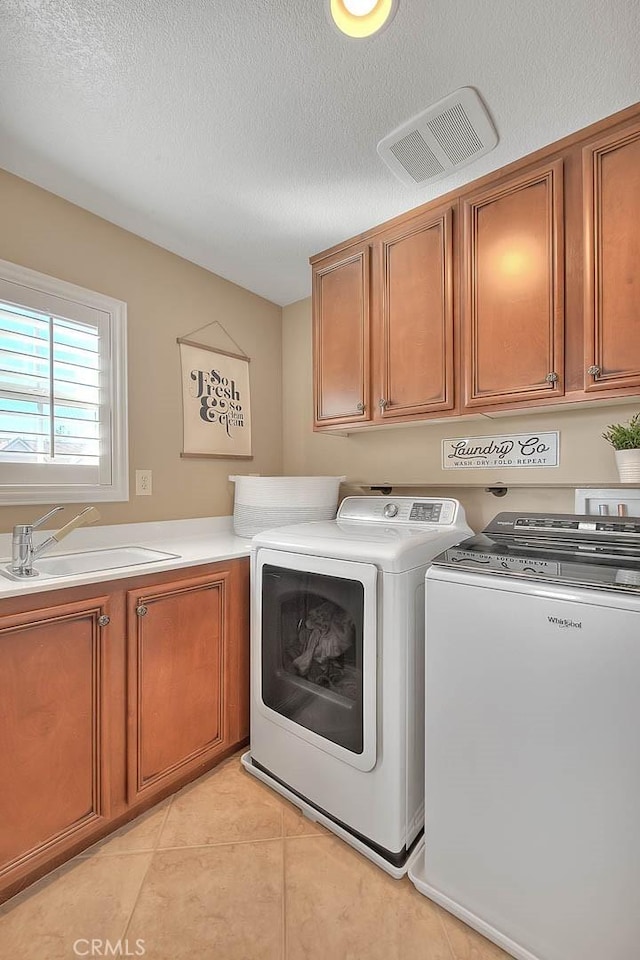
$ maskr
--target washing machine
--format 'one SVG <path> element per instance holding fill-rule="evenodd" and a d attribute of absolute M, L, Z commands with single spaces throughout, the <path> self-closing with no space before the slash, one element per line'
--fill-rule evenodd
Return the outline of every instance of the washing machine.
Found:
<path fill-rule="evenodd" d="M 640 752 L 640 518 L 502 512 L 480 534 L 437 557 L 426 575 L 426 822 L 424 850 L 416 854 L 408 873 L 418 889 L 520 960 L 629 960 L 640 952 Z"/>
<path fill-rule="evenodd" d="M 343 500 L 336 519 L 285 526 L 261 533 L 253 539 L 251 562 L 252 594 L 251 633 L 252 677 L 250 750 L 242 759 L 246 769 L 397 878 L 406 872 L 406 860 L 423 830 L 424 718 L 424 575 L 432 557 L 471 534 L 462 506 L 454 499 L 350 497 Z"/>

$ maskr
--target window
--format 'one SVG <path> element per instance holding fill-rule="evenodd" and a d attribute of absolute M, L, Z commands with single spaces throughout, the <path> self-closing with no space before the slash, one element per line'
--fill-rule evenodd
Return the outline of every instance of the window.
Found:
<path fill-rule="evenodd" d="M 0 503 L 35 503 L 122 500 L 128 499 L 126 376 L 126 304 L 82 288 L 0 260 Z"/>

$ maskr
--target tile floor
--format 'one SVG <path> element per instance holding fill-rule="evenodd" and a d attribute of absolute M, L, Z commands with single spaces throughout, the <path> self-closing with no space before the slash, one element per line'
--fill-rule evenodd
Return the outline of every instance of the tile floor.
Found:
<path fill-rule="evenodd" d="M 124 941 L 131 955 L 139 950 L 146 960 L 376 960 L 510 960 L 505 953 L 416 892 L 408 880 L 396 881 L 321 827 L 309 822 L 292 806 L 244 772 L 236 755 L 124 828 L 88 850 L 0 908 L 0 957 L 10 960 L 69 960 L 92 955 L 87 941 Z"/>

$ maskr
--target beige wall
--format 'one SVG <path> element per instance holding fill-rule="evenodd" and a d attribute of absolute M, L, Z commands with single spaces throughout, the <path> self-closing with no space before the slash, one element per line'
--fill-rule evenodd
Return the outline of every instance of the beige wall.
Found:
<path fill-rule="evenodd" d="M 604 427 L 613 420 L 626 419 L 640 407 L 640 403 L 609 406 L 595 406 L 514 417 L 464 419 L 407 427 L 388 427 L 351 434 L 347 437 L 312 433 L 311 301 L 307 299 L 283 308 L 283 421 L 285 474 L 346 474 L 351 481 L 378 482 L 389 480 L 417 485 L 411 490 L 397 492 L 427 492 L 418 488 L 419 483 L 436 484 L 433 494 L 457 496 L 466 507 L 470 524 L 478 530 L 501 509 L 573 511 L 574 486 L 597 483 L 604 486 L 617 480 L 613 451 L 600 436 Z M 560 430 L 561 464 L 558 468 L 487 470 L 465 471 L 464 482 L 483 485 L 475 489 L 452 485 L 450 473 L 441 469 L 440 441 L 445 438 L 530 431 Z M 535 489 L 512 488 L 506 496 L 499 499 L 484 491 L 483 487 L 499 481 L 508 484 L 539 484 Z M 545 484 L 570 483 L 571 489 L 554 489 Z"/>
<path fill-rule="evenodd" d="M 130 502 L 99 505 L 105 524 L 230 514 L 234 487 L 226 480 L 230 473 L 281 473 L 282 461 L 281 401 L 281 308 L 96 216 L 4 171 L 0 171 L 0 257 L 122 300 L 128 303 Z M 183 460 L 179 356 L 176 338 L 214 320 L 220 321 L 252 360 L 250 367 L 254 461 Z M 15 522 L 25 522 L 41 513 L 39 506 L 0 507 L 0 530 L 8 531 Z M 153 496 L 135 496 L 134 469 L 153 470 Z M 215 327 L 195 337 L 210 345 L 234 349 Z"/>
<path fill-rule="evenodd" d="M 599 437 L 606 423 L 629 417 L 640 404 L 601 406 L 495 419 L 481 418 L 355 432 L 347 437 L 312 433 L 311 303 L 306 300 L 281 308 L 57 197 L 0 170 L 0 257 L 128 302 L 130 502 L 100 505 L 104 523 L 230 514 L 234 487 L 226 480 L 230 473 L 346 474 L 351 481 L 367 483 L 386 481 L 416 484 L 409 492 L 425 492 L 420 484 L 434 484 L 433 492 L 458 496 L 466 506 L 471 524 L 479 529 L 500 509 L 573 510 L 573 488 L 555 489 L 548 484 L 611 483 L 617 479 L 612 451 Z M 213 320 L 220 320 L 251 358 L 254 461 L 181 460 L 182 435 L 179 360 L 175 338 Z M 561 467 L 551 470 L 465 471 L 464 481 L 481 487 L 452 486 L 450 475 L 439 466 L 441 438 L 552 429 L 561 432 Z M 38 507 L 0 507 L 0 531 L 9 530 L 14 523 L 39 515 Z M 135 468 L 153 470 L 153 496 L 136 497 L 133 483 Z M 508 496 L 497 500 L 481 488 L 497 481 L 510 484 L 537 484 L 535 489 L 512 486 Z M 204 342 L 225 348 L 230 344 L 215 327 L 198 336 Z"/>

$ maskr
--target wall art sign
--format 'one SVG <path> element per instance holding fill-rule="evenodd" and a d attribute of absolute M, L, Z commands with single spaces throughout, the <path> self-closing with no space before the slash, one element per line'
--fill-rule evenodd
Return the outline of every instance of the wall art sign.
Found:
<path fill-rule="evenodd" d="M 517 434 L 447 439 L 442 440 L 442 467 L 447 470 L 451 469 L 514 468 L 555 467 L 559 465 L 559 432 L 555 432 Z"/>
<path fill-rule="evenodd" d="M 183 410 L 183 457 L 238 459 L 252 459 L 251 434 L 251 418 L 248 357 L 178 338 L 180 348 Z"/>

